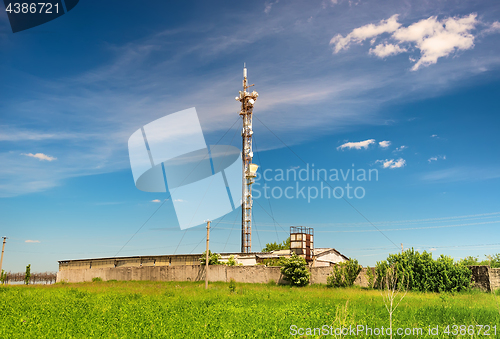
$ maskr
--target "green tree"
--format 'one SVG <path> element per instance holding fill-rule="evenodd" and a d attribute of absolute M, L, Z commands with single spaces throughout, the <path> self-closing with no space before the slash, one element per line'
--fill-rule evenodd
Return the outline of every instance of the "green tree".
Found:
<path fill-rule="evenodd" d="M 277 250 L 281 250 L 290 249 L 290 237 L 289 237 L 281 243 L 274 242 L 272 243 L 267 243 L 265 247 L 262 251 L 263 252 L 271 252 Z"/>
<path fill-rule="evenodd" d="M 223 262 L 219 261 L 219 260 L 221 257 L 221 255 L 216 253 L 212 253 L 209 249 L 209 265 L 223 265 Z M 205 265 L 206 263 L 206 252 L 205 250 L 200 258 L 199 258 L 201 265 Z"/>
<path fill-rule="evenodd" d="M 7 277 L 7 276 L 6 272 L 2 269 L 0 275 L 0 281 L 2 284 L 6 281 Z"/>
<path fill-rule="evenodd" d="M 480 265 L 478 258 L 479 257 L 468 256 L 461 260 L 460 259 L 460 263 L 467 266 Z"/>
<path fill-rule="evenodd" d="M 26 266 L 26 270 L 24 280 L 25 284 L 28 285 L 30 280 L 31 274 L 30 272 L 31 266 L 30 264 Z"/>
<path fill-rule="evenodd" d="M 498 254 L 490 255 L 486 255 L 487 259 L 488 257 L 489 264 L 491 268 L 500 268 L 500 254 L 496 253 Z"/>
<path fill-rule="evenodd" d="M 360 271 L 361 271 L 361 267 L 356 259 L 350 259 L 350 260 L 343 262 L 337 264 L 333 267 L 332 272 L 327 278 L 327 287 L 345 287 L 352 286 Z"/>
<path fill-rule="evenodd" d="M 309 271 L 307 269 L 307 264 L 304 258 L 298 256 L 293 252 L 291 258 L 281 258 L 281 272 L 290 283 L 295 286 L 304 286 L 309 283 L 310 275 Z"/>

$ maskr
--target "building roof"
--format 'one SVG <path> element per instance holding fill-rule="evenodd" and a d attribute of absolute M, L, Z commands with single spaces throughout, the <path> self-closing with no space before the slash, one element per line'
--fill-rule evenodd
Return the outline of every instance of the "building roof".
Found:
<path fill-rule="evenodd" d="M 314 256 L 318 259 L 316 260 L 321 260 L 320 258 L 329 254 L 333 253 L 341 257 L 347 261 L 350 260 L 350 259 L 335 249 L 333 248 L 316 248 L 318 249 L 314 249 Z"/>

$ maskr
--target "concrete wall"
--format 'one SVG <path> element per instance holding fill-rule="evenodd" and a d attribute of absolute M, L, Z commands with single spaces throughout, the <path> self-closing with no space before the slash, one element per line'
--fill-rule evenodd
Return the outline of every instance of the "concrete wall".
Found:
<path fill-rule="evenodd" d="M 491 291 L 496 291 L 494 290 L 500 289 L 500 268 L 489 268 L 489 273 L 490 287 Z"/>
<path fill-rule="evenodd" d="M 102 267 L 75 269 L 76 268 L 62 270 L 57 273 L 57 281 L 76 282 L 92 281 L 93 277 L 100 277 L 103 281 L 112 280 L 138 280 L 161 281 L 201 281 L 205 279 L 205 266 L 192 265 L 152 266 L 145 265 L 132 267 Z M 228 282 L 233 278 L 236 282 L 255 283 L 267 283 L 271 281 L 281 284 L 288 284 L 280 272 L 280 267 L 267 267 L 262 265 L 252 266 L 233 266 L 217 265 L 209 267 L 209 281 L 217 281 Z M 472 280 L 476 287 L 484 291 L 494 291 L 500 288 L 500 269 L 491 268 L 487 266 L 469 266 L 472 272 Z M 326 284 L 328 275 L 332 272 L 332 267 L 309 267 L 311 274 L 310 284 Z M 367 268 L 363 268 L 353 284 L 363 287 L 368 287 Z"/>
<path fill-rule="evenodd" d="M 57 273 L 57 281 L 76 282 L 92 281 L 92 278 L 99 277 L 104 281 L 111 280 L 138 280 L 161 281 L 201 281 L 205 279 L 205 267 L 197 265 L 180 265 L 176 266 L 155 266 L 103 268 L 65 269 Z M 282 284 L 288 283 L 281 274 L 279 267 L 253 266 L 231 266 L 217 265 L 209 267 L 209 281 L 219 281 L 228 282 L 232 279 L 238 282 L 257 283 L 267 283 L 271 281 Z M 326 277 L 323 282 L 326 283 Z"/>
<path fill-rule="evenodd" d="M 474 283 L 475 288 L 477 288 L 483 291 L 491 291 L 490 282 L 490 276 L 489 271 L 492 269 L 488 266 L 469 266 L 469 268 L 472 272 L 472 276 L 471 278 Z"/>

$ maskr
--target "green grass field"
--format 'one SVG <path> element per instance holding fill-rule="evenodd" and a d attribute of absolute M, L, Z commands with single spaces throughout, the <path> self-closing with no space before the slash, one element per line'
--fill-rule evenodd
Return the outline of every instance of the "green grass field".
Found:
<path fill-rule="evenodd" d="M 359 324 L 374 329 L 389 326 L 389 317 L 379 291 L 355 288 L 345 289 L 331 289 L 317 285 L 300 288 L 254 284 L 236 284 L 236 292 L 231 292 L 227 283 L 211 283 L 208 291 L 204 289 L 204 283 L 176 282 L 104 282 L 27 286 L 0 286 L 0 338 L 91 338 L 95 337 L 130 338 L 291 338 L 294 331 L 306 334 L 307 328 L 311 329 L 332 326 L 329 334 L 321 336 L 319 332 L 306 338 L 360 337 L 365 338 L 388 338 L 389 336 L 361 333 L 356 336 L 335 335 L 335 328 L 350 327 L 356 329 Z M 490 294 L 477 292 L 458 294 L 408 293 L 394 314 L 393 331 L 397 328 L 423 328 L 422 335 L 407 335 L 406 338 L 469 338 L 473 337 L 496 338 L 493 327 L 500 323 L 500 297 Z M 460 333 L 460 327 L 453 335 L 453 327 L 449 327 L 450 334 L 443 333 L 446 325 L 468 325 L 465 331 L 474 329 L 474 335 Z M 489 336 L 476 335 L 481 327 L 476 325 L 491 325 Z M 434 328 L 439 325 L 439 336 L 428 335 L 428 327 Z M 403 338 L 394 332 L 394 338 Z"/>

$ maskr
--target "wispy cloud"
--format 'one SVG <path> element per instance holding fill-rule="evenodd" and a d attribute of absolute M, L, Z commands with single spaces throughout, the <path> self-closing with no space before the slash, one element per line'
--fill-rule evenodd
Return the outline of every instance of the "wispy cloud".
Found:
<path fill-rule="evenodd" d="M 52 161 L 57 160 L 57 158 L 41 153 L 35 153 L 37 154 L 29 153 L 21 153 L 21 155 L 22 155 L 35 158 L 40 160 L 41 161 L 47 161 L 51 162 Z"/>
<path fill-rule="evenodd" d="M 438 159 L 445 160 L 446 158 L 446 156 L 445 155 L 441 155 L 439 156 L 435 156 L 428 159 L 428 162 L 431 163 L 433 161 L 437 161 Z"/>
<path fill-rule="evenodd" d="M 160 203 L 162 201 L 158 199 L 155 199 L 150 202 L 156 203 Z"/>
<path fill-rule="evenodd" d="M 464 166 L 458 166 L 441 170 L 424 173 L 421 177 L 422 180 L 428 182 L 432 183 L 439 182 L 449 182 L 472 181 L 476 181 L 493 179 L 500 178 L 500 168 L 492 167 L 483 167 L 483 168 Z"/>
<path fill-rule="evenodd" d="M 363 149 L 361 148 L 367 149 L 370 145 L 375 143 L 375 139 L 368 139 L 368 140 L 357 142 L 347 142 L 337 147 L 338 150 L 349 149 Z"/>
<path fill-rule="evenodd" d="M 403 145 L 399 147 L 398 147 L 392 151 L 395 153 L 400 152 L 401 152 L 409 147 L 404 145 Z"/>
<path fill-rule="evenodd" d="M 382 163 L 382 167 L 391 169 L 400 168 L 404 167 L 406 164 L 406 160 L 402 159 L 404 158 L 400 158 L 396 160 L 394 159 L 378 160 L 374 163 Z"/>
<path fill-rule="evenodd" d="M 269 14 L 271 12 L 272 6 L 278 3 L 280 1 L 278 0 L 277 0 L 273 2 L 266 2 L 265 4 L 264 13 Z"/>
<path fill-rule="evenodd" d="M 40 241 L 38 240 L 25 240 L 25 243 L 40 243 Z"/>
<path fill-rule="evenodd" d="M 26 92 L 19 91 L 19 97 L 3 99 L 2 112 L 9 112 L 0 129 L 0 141 L 12 142 L 9 147 L 14 153 L 0 152 L 0 197 L 43 191 L 62 184 L 65 179 L 77 176 L 107 173 L 129 168 L 127 139 L 137 128 L 167 114 L 195 106 L 198 112 L 207 143 L 215 142 L 237 118 L 238 103 L 233 99 L 241 85 L 241 46 L 257 51 L 249 67 L 250 81 L 254 82 L 260 95 L 255 107 L 256 116 L 289 145 L 299 144 L 326 134 L 332 135 L 341 130 L 345 132 L 357 125 L 376 125 L 385 119 L 378 111 L 384 105 L 435 96 L 463 83 L 465 79 L 500 63 L 496 45 L 492 43 L 493 53 L 477 56 L 478 48 L 452 62 L 443 62 L 429 74 L 423 69 L 410 75 L 400 62 L 382 63 L 378 59 L 346 53 L 337 53 L 333 64 L 330 50 L 324 47 L 333 35 L 352 25 L 343 35 L 370 22 L 375 26 L 352 34 L 347 46 L 371 36 L 374 48 L 380 43 L 397 45 L 413 53 L 412 44 L 381 40 L 380 25 L 387 36 L 407 16 L 406 5 L 397 1 L 385 8 L 370 2 L 367 8 L 358 7 L 347 13 L 337 11 L 340 6 L 326 6 L 318 15 L 318 8 L 295 2 L 279 2 L 268 15 L 264 15 L 262 5 L 250 10 L 247 15 L 234 21 L 192 23 L 120 43 L 106 44 L 106 57 L 84 69 L 78 69 L 70 76 L 37 78 L 33 75 L 10 74 Z M 57 155 L 58 160 L 50 163 L 29 161 L 18 155 L 24 150 L 43 149 L 45 154 Z M 433 3 L 422 9 L 412 9 L 412 23 L 438 12 L 453 15 Z M 275 138 L 263 128 L 264 132 L 259 134 L 259 151 L 278 147 Z M 34 120 L 33 111 L 45 120 Z M 393 13 L 405 13 L 405 17 L 393 17 Z M 30 100 L 20 100 L 28 91 Z M 256 28 L 248 35 L 249 25 Z M 284 59 L 283 48 L 289 51 Z M 254 124 L 262 127 L 256 118 Z"/>

